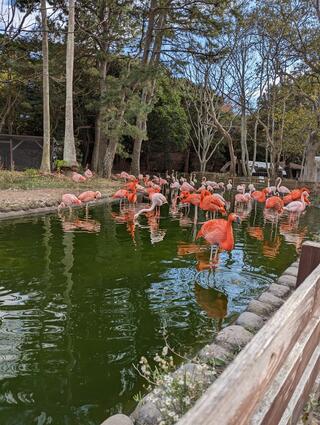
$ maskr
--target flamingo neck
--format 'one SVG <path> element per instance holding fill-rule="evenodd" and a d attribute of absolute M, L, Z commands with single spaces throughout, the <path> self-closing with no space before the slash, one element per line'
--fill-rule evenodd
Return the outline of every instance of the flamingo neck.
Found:
<path fill-rule="evenodd" d="M 281 177 L 279 177 L 277 178 L 278 182 L 277 187 L 276 185 L 278 192 L 281 185 L 282 181 Z"/>

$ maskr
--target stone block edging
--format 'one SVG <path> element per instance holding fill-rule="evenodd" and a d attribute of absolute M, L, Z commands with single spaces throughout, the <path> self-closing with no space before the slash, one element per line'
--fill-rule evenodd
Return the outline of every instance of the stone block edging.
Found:
<path fill-rule="evenodd" d="M 289 266 L 278 279 L 276 283 L 270 284 L 258 298 L 250 301 L 246 310 L 239 315 L 235 322 L 227 326 L 218 333 L 212 343 L 207 345 L 201 349 L 194 359 L 206 363 L 213 363 L 217 360 L 219 363 L 219 375 L 251 339 L 257 331 L 259 331 L 274 313 L 274 312 L 280 308 L 296 287 L 296 282 L 298 273 L 299 259 Z M 161 397 L 165 396 L 162 391 L 158 391 L 156 397 L 155 398 L 154 391 L 144 396 L 130 416 L 120 415 L 121 417 L 126 418 L 119 422 L 119 415 L 115 415 L 108 418 L 108 422 L 104 422 L 100 425 L 158 425 L 162 419 L 160 411 L 157 406 L 157 401 L 161 404 Z M 179 367 L 177 371 L 170 375 L 185 373 L 185 370 L 192 368 L 197 369 L 197 363 L 188 363 Z"/>

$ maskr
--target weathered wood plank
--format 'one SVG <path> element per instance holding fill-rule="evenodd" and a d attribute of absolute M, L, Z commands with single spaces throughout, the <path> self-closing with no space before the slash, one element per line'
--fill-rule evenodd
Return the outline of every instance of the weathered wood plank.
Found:
<path fill-rule="evenodd" d="M 320 337 L 320 319 L 319 314 L 311 320 L 291 351 L 289 355 L 275 379 L 263 398 L 259 403 L 258 411 L 254 414 L 250 423 L 253 424 L 271 425 L 279 423 L 286 408 L 311 358 L 319 343 Z"/>
<path fill-rule="evenodd" d="M 309 395 L 313 388 L 314 383 L 319 376 L 320 366 L 320 346 L 318 346 L 314 352 L 313 355 L 308 364 L 301 379 L 296 387 L 295 391 L 278 425 L 291 425 L 297 423 L 302 413 L 304 407 L 307 401 L 308 401 Z"/>
<path fill-rule="evenodd" d="M 320 263 L 320 244 L 312 241 L 307 241 L 303 243 L 302 248 L 300 260 L 298 273 L 297 280 L 297 286 L 299 286 L 313 271 Z"/>
<path fill-rule="evenodd" d="M 320 293 L 320 267 L 319 265 L 291 296 L 287 302 L 278 311 L 237 357 L 234 361 L 198 401 L 194 407 L 176 424 L 180 425 L 248 425 L 252 416 L 260 401 L 266 392 L 302 333 L 312 318 L 319 305 Z"/>

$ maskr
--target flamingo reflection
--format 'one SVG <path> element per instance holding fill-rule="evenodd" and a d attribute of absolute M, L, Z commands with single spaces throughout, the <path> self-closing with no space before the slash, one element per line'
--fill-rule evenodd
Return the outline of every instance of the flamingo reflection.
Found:
<path fill-rule="evenodd" d="M 90 233 L 99 233 L 101 229 L 101 225 L 98 221 L 90 219 L 82 220 L 84 219 L 75 218 L 77 219 L 72 220 L 68 220 L 62 219 L 61 224 L 62 224 L 62 228 L 64 232 L 73 232 L 77 230 L 78 230 Z"/>
<path fill-rule="evenodd" d="M 225 293 L 216 289 L 212 288 L 204 288 L 196 282 L 195 285 L 195 297 L 197 302 L 202 309 L 207 313 L 208 317 L 215 319 L 218 319 L 218 330 L 220 330 L 222 325 L 223 321 L 227 314 L 228 299 Z"/>

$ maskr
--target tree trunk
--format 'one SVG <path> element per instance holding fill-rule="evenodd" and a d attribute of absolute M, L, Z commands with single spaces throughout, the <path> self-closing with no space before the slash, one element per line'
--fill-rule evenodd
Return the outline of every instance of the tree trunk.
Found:
<path fill-rule="evenodd" d="M 200 163 L 200 171 L 202 174 L 205 173 L 206 169 L 206 165 L 207 165 L 206 161 L 203 161 L 203 159 Z"/>
<path fill-rule="evenodd" d="M 184 164 L 184 173 L 189 173 L 189 169 L 190 157 L 190 147 L 189 147 L 186 152 Z"/>
<path fill-rule="evenodd" d="M 100 104 L 99 109 L 95 123 L 95 141 L 92 159 L 92 167 L 95 172 L 100 172 L 99 165 L 99 158 L 101 154 L 101 145 L 103 129 L 102 128 L 103 106 Z M 107 60 L 103 60 L 100 64 L 100 101 L 101 103 L 101 98 L 104 93 L 106 89 L 106 84 Z"/>
<path fill-rule="evenodd" d="M 50 145 L 50 117 L 49 94 L 49 61 L 48 38 L 48 30 L 47 19 L 46 4 L 46 0 L 41 0 L 42 33 L 42 45 L 43 67 L 43 144 L 42 159 L 40 169 L 42 172 L 49 173 L 51 172 Z"/>
<path fill-rule="evenodd" d="M 246 112 L 245 108 L 242 108 L 241 115 L 241 162 L 243 175 L 246 176 L 248 175 L 248 171 L 247 144 L 247 125 Z"/>
<path fill-rule="evenodd" d="M 134 142 L 132 158 L 131 167 L 131 173 L 137 177 L 140 173 L 140 161 L 141 151 L 143 139 L 142 134 L 146 132 L 147 117 L 143 115 L 144 116 L 140 115 L 139 117 L 138 115 L 136 126 L 141 134 L 140 136 L 135 138 Z"/>
<path fill-rule="evenodd" d="M 313 132 L 310 136 L 309 140 L 307 141 L 305 153 L 305 161 L 303 170 L 302 175 L 302 180 L 308 182 L 317 182 L 317 168 L 315 158 L 317 154 L 320 147 L 320 143 L 316 138 L 316 132 Z"/>
<path fill-rule="evenodd" d="M 69 8 L 68 31 L 67 41 L 66 60 L 66 99 L 65 122 L 64 151 L 63 156 L 63 160 L 67 162 L 69 166 L 77 166 L 76 152 L 74 136 L 73 111 L 73 79 L 74 57 L 74 37 L 75 15 L 75 7 L 74 0 L 69 0 Z"/>
<path fill-rule="evenodd" d="M 253 143 L 254 141 L 253 152 L 253 156 L 251 169 L 249 170 L 251 176 L 253 173 L 253 172 L 255 165 L 257 153 L 257 140 L 258 124 L 258 120 L 256 119 L 254 127 L 254 138 Z"/>
<path fill-rule="evenodd" d="M 111 178 L 113 164 L 116 152 L 118 142 L 118 138 L 117 137 L 114 137 L 110 138 L 107 146 L 104 158 L 104 177 L 109 178 Z"/>

